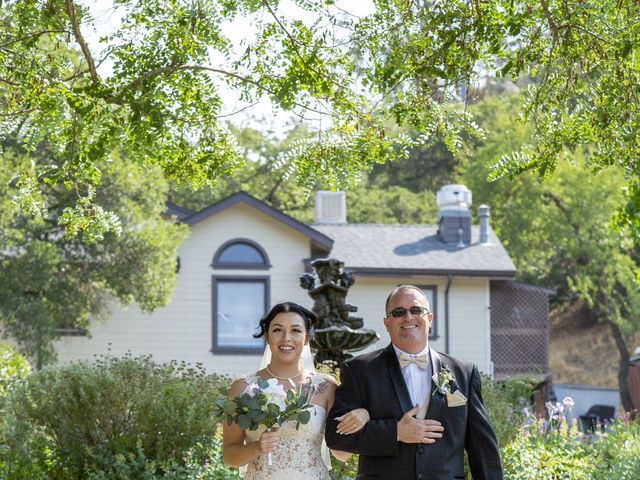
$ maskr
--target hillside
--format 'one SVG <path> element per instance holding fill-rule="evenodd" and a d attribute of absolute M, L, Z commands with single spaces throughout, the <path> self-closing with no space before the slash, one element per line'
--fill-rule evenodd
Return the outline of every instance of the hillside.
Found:
<path fill-rule="evenodd" d="M 593 385 L 603 387 L 618 388 L 617 375 L 618 371 L 619 355 L 608 325 L 598 323 L 596 318 L 590 314 L 583 304 L 578 304 L 562 312 L 552 311 L 550 317 L 550 369 L 552 373 L 554 383 L 569 383 Z M 630 346 L 631 353 L 636 345 L 640 345 L 640 331 L 636 336 L 636 343 Z"/>

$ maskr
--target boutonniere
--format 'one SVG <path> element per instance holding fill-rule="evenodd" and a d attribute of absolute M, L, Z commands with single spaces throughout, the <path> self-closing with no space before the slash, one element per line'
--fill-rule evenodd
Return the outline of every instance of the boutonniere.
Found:
<path fill-rule="evenodd" d="M 443 395 L 451 391 L 451 384 L 454 379 L 453 375 L 448 365 L 445 364 L 440 371 L 432 376 L 432 378 L 435 384 L 435 389 L 433 393 L 434 394 L 437 392 Z"/>

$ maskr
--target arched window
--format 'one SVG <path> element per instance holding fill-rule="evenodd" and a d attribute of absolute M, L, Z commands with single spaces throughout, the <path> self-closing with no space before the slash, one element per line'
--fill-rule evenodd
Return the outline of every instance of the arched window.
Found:
<path fill-rule="evenodd" d="M 217 250 L 212 263 L 212 267 L 223 269 L 266 269 L 270 268 L 268 256 L 262 247 L 253 241 L 246 239 L 235 239 L 225 243 Z"/>
<path fill-rule="evenodd" d="M 212 278 L 212 333 L 213 353 L 261 353 L 264 348 L 264 339 L 253 339 L 259 319 L 267 312 L 270 295 L 270 276 L 249 275 L 241 270 L 266 270 L 271 267 L 267 253 L 261 246 L 251 240 L 241 238 L 228 241 L 217 249 L 211 266 L 215 269 L 239 270 L 238 274 L 214 274 Z"/>

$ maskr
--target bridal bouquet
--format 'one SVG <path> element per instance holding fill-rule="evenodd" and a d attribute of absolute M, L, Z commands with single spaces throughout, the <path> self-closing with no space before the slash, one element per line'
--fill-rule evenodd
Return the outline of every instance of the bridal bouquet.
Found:
<path fill-rule="evenodd" d="M 215 408 L 217 417 L 225 418 L 229 424 L 236 423 L 245 430 L 256 430 L 262 425 L 269 429 L 276 425 L 280 426 L 286 421 L 291 420 L 296 422 L 296 429 L 301 424 L 307 424 L 311 417 L 311 405 L 309 401 L 309 394 L 301 389 L 296 391 L 292 390 L 285 391 L 276 379 L 258 379 L 256 383 L 250 384 L 244 392 L 232 399 L 226 398 L 217 400 Z M 271 454 L 268 454 L 268 464 L 271 465 Z"/>

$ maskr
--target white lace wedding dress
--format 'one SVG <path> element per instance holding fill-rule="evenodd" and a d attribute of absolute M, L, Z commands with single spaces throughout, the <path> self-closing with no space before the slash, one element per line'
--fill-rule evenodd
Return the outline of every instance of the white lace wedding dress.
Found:
<path fill-rule="evenodd" d="M 248 480 L 329 480 L 330 478 L 327 467 L 323 461 L 321 451 L 327 413 L 324 408 L 318 405 L 314 405 L 310 421 L 296 429 L 296 423 L 292 421 L 285 422 L 278 431 L 280 441 L 272 453 L 272 465 L 267 465 L 267 455 L 262 455 L 248 464 L 243 476 Z M 258 441 L 265 429 L 262 425 L 259 429 L 253 431 L 247 430 L 245 434 L 247 441 Z M 313 386 L 325 381 L 321 374 L 315 373 L 310 381 Z M 255 383 L 258 377 L 254 375 L 244 377 L 248 384 Z"/>

